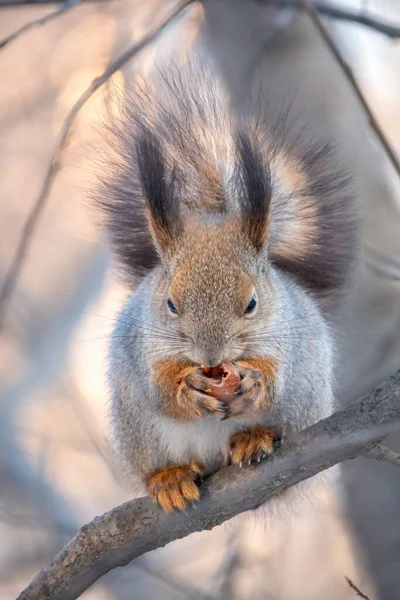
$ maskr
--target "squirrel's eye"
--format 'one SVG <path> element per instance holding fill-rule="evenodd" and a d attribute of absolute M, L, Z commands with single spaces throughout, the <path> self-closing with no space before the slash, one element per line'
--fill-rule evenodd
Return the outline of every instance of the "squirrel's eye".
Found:
<path fill-rule="evenodd" d="M 178 314 L 178 310 L 177 309 L 170 298 L 168 298 L 167 304 L 170 311 L 174 314 Z"/>
<path fill-rule="evenodd" d="M 248 315 L 254 312 L 255 309 L 257 304 L 257 300 L 256 295 L 253 295 L 246 309 L 245 314 Z"/>

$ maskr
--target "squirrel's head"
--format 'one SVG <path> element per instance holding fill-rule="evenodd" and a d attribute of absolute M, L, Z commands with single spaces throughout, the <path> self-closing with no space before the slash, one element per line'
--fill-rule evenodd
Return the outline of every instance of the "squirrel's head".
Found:
<path fill-rule="evenodd" d="M 173 167 L 167 172 L 164 165 L 164 158 L 157 142 L 149 136 L 138 141 L 138 157 L 143 189 L 147 205 L 147 216 L 154 243 L 161 258 L 164 274 L 155 299 L 159 317 L 180 340 L 179 350 L 191 361 L 208 366 L 215 366 L 225 361 L 234 361 L 241 357 L 257 331 L 261 316 L 271 309 L 273 293 L 266 271 L 266 260 L 271 189 L 269 176 L 257 154 L 244 137 L 239 135 L 237 140 L 238 154 L 237 173 L 233 176 L 229 203 L 221 196 L 213 210 L 190 210 L 190 201 L 181 202 L 179 182 Z"/>

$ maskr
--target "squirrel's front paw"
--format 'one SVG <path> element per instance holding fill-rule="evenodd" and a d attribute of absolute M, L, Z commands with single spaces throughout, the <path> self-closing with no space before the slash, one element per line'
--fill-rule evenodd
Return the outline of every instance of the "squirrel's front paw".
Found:
<path fill-rule="evenodd" d="M 254 417 L 260 409 L 262 409 L 268 402 L 268 388 L 266 379 L 263 373 L 259 370 L 255 369 L 241 368 L 239 371 L 241 379 L 239 388 L 235 395 L 235 398 L 229 403 L 229 407 L 225 414 L 224 419 L 239 417 L 245 418 L 248 417 Z"/>
<path fill-rule="evenodd" d="M 293 430 L 288 423 L 282 423 L 273 428 L 257 427 L 243 431 L 238 432 L 231 435 L 228 443 L 231 462 L 242 466 L 243 463 L 249 464 L 253 461 L 259 462 L 273 453 L 275 444 L 282 445 L 286 436 Z"/>
<path fill-rule="evenodd" d="M 199 499 L 200 495 L 199 489 L 197 484 L 201 479 L 205 472 L 202 464 L 196 461 L 192 461 L 191 463 L 183 465 L 165 467 L 154 472 L 147 477 L 147 485 L 149 493 L 154 502 L 159 504 L 165 511 L 170 512 L 176 509 L 183 510 L 189 503 L 193 503 Z"/>
<path fill-rule="evenodd" d="M 241 465 L 244 463 L 251 464 L 252 461 L 260 462 L 260 460 L 272 454 L 273 450 L 274 436 L 270 429 L 261 427 L 243 431 L 232 434 L 229 440 L 229 451 L 232 463 Z"/>
<path fill-rule="evenodd" d="M 191 368 L 182 378 L 178 385 L 177 396 L 177 407 L 179 407 L 184 417 L 191 418 L 197 418 L 209 415 L 213 415 L 221 417 L 225 415 L 227 408 L 221 401 L 214 397 L 207 394 L 206 392 L 210 387 L 210 378 L 205 376 L 201 368 Z"/>

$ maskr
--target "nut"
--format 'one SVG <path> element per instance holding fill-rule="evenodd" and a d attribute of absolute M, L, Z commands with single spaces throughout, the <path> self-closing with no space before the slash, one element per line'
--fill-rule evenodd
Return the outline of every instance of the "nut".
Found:
<path fill-rule="evenodd" d="M 208 377 L 219 380 L 218 382 L 212 383 L 206 393 L 216 398 L 227 405 L 234 399 L 236 391 L 237 391 L 240 383 L 240 374 L 237 366 L 231 363 L 223 363 L 216 367 L 203 367 L 204 374 Z"/>

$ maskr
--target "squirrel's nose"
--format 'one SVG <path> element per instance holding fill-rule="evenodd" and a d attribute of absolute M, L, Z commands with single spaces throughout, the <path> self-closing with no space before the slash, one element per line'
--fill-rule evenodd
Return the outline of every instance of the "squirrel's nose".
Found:
<path fill-rule="evenodd" d="M 213 368 L 219 366 L 223 361 L 219 355 L 207 355 L 204 360 L 202 364 L 206 367 Z"/>
<path fill-rule="evenodd" d="M 224 361 L 224 353 L 218 349 L 208 348 L 203 348 L 199 345 L 193 349 L 193 352 L 190 357 L 194 362 L 200 365 L 211 368 L 218 366 Z"/>

